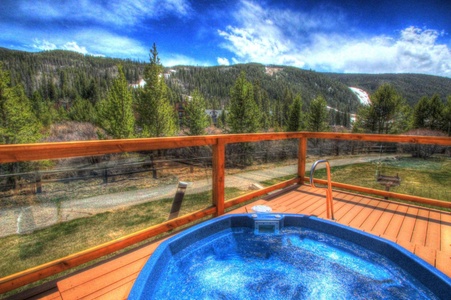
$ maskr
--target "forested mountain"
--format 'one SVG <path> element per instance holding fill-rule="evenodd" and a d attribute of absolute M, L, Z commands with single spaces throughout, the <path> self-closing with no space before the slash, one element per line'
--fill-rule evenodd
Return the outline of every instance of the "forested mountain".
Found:
<path fill-rule="evenodd" d="M 342 111 L 355 112 L 358 101 L 354 94 L 344 85 L 319 73 L 291 67 L 265 66 L 258 64 L 244 64 L 227 67 L 200 67 L 184 66 L 174 67 L 166 70 L 168 84 L 172 91 L 171 96 L 172 102 L 176 102 L 191 94 L 195 89 L 199 89 L 206 99 L 209 106 L 225 106 L 228 102 L 230 89 L 240 73 L 244 71 L 251 82 L 258 85 L 266 92 L 267 100 L 271 102 L 279 101 L 281 105 L 286 100 L 291 102 L 293 95 L 300 94 L 307 105 L 314 98 L 319 95 L 323 95 L 329 105 Z M 143 76 L 145 62 L 88 56 L 73 52 L 60 50 L 31 53 L 0 48 L 0 61 L 3 61 L 4 66 L 10 73 L 12 84 L 23 83 L 27 96 L 31 98 L 34 92 L 38 92 L 42 98 L 70 106 L 78 97 L 89 100 L 94 103 L 104 96 L 109 84 L 117 75 L 117 65 L 122 64 L 126 78 L 129 83 L 137 83 Z"/>
<path fill-rule="evenodd" d="M 131 82 L 138 81 L 142 74 L 144 67 L 144 63 L 134 61 L 90 56 L 85 56 L 76 52 L 59 50 L 31 53 L 0 48 L 0 60 L 3 64 L 4 68 L 9 71 L 12 85 L 23 84 L 26 93 L 29 98 L 37 91 L 42 98 L 61 104 L 70 104 L 78 98 L 86 99 L 94 103 L 100 100 L 105 94 L 108 86 L 118 74 L 117 64 L 122 64 L 127 80 Z"/>
<path fill-rule="evenodd" d="M 96 126 L 97 138 L 120 138 L 169 136 L 204 131 L 207 122 L 226 132 L 253 132 L 275 130 L 301 130 L 320 131 L 329 130 L 329 125 L 365 132 L 390 133 L 405 132 L 411 128 L 426 128 L 451 133 L 451 78 L 412 74 L 387 74 L 377 75 L 355 74 L 327 74 L 286 66 L 264 65 L 254 63 L 212 67 L 180 66 L 164 68 L 160 62 L 155 44 L 150 53 L 150 62 L 144 62 L 82 55 L 78 53 L 60 50 L 31 53 L 0 48 L 0 109 L 2 113 L 0 128 L 0 143 L 33 142 L 47 136 L 52 127 L 70 121 Z M 372 94 L 371 106 L 361 106 L 359 100 L 349 87 L 361 88 Z M 197 116 L 189 123 L 190 116 L 205 114 L 206 109 L 219 110 L 218 114 L 202 123 Z M 141 88 L 129 88 L 143 80 L 149 83 Z M 357 120 L 351 127 L 351 114 L 358 114 Z M 386 115 L 382 124 L 378 115 L 382 112 Z M 201 103 L 194 107 L 191 103 Z"/>
<path fill-rule="evenodd" d="M 285 105 L 290 105 L 294 96 L 299 94 L 307 105 L 316 97 L 320 95 L 324 96 L 329 106 L 333 107 L 344 112 L 355 112 L 358 102 L 357 97 L 349 90 L 347 86 L 329 78 L 323 74 L 291 67 L 281 66 L 267 66 L 252 63 L 250 64 L 242 64 L 231 66 L 203 67 L 197 67 L 183 66 L 170 68 L 173 70 L 170 74 L 168 84 L 176 94 L 190 94 L 194 89 L 198 89 L 208 98 L 215 98 L 221 101 L 221 105 L 226 105 L 230 95 L 230 89 L 241 72 L 244 71 L 248 80 L 266 92 L 267 99 L 271 102 L 281 102 L 290 101 Z"/>
<path fill-rule="evenodd" d="M 387 83 L 393 86 L 407 101 L 407 103 L 413 106 L 424 96 L 431 97 L 435 94 L 439 95 L 443 102 L 447 98 L 445 97 L 451 95 L 451 78 L 428 75 L 420 74 L 349 74 L 327 73 L 322 73 L 332 79 L 340 82 L 348 86 L 361 88 L 371 94 L 372 94 L 381 86 Z"/>
<path fill-rule="evenodd" d="M 267 66 L 251 63 L 242 65 L 209 67 L 179 66 L 165 69 L 167 83 L 170 89 L 171 102 L 178 102 L 191 94 L 195 89 L 199 89 L 205 98 L 208 106 L 217 109 L 227 106 L 230 95 L 230 90 L 240 73 L 244 71 L 248 80 L 260 89 L 263 106 L 270 110 L 288 108 L 295 96 L 300 95 L 306 108 L 315 97 L 322 95 L 329 106 L 346 113 L 355 113 L 359 102 L 356 96 L 349 90 L 349 86 L 362 88 L 371 94 L 384 83 L 390 83 L 407 101 L 412 107 L 423 96 L 440 95 L 443 102 L 451 92 L 451 78 L 414 74 L 383 74 L 379 75 L 357 74 L 342 74 L 322 73 L 284 66 Z M 67 108 L 72 106 L 77 99 L 89 100 L 93 105 L 105 96 L 109 87 L 118 73 L 117 65 L 122 64 L 126 79 L 130 84 L 139 82 L 143 77 L 145 62 L 88 56 L 69 51 L 57 50 L 31 53 L 0 48 L 0 60 L 6 70 L 10 73 L 12 85 L 23 84 L 27 96 L 32 100 L 37 97 Z"/>

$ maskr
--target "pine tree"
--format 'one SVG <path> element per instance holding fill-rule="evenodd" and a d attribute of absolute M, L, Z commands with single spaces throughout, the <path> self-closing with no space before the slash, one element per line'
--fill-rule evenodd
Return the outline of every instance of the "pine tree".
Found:
<path fill-rule="evenodd" d="M 445 106 L 439 96 L 440 95 L 434 94 L 436 95 L 433 95 L 429 102 L 429 109 L 428 124 L 428 128 L 432 129 L 433 130 L 440 130 L 444 127 L 443 124 L 445 122 L 444 117 Z"/>
<path fill-rule="evenodd" d="M 231 133 L 252 133 L 257 132 L 260 128 L 260 113 L 257 105 L 254 100 L 253 86 L 250 82 L 246 80 L 246 76 L 244 72 L 241 72 L 230 92 L 230 100 L 229 109 L 227 117 L 227 124 L 229 127 Z"/>
<path fill-rule="evenodd" d="M 344 127 L 349 128 L 350 122 L 350 116 L 348 112 L 346 111 L 343 115 L 342 124 Z"/>
<path fill-rule="evenodd" d="M 326 100 L 322 96 L 318 96 L 313 100 L 311 101 L 307 120 L 307 130 L 315 132 L 321 132 L 325 131 L 329 128 L 328 121 L 329 117 L 329 113 L 328 113 Z"/>
<path fill-rule="evenodd" d="M 287 131 L 301 131 L 301 130 L 305 129 L 304 120 L 305 122 L 305 117 L 303 112 L 302 111 L 302 100 L 300 95 L 296 96 L 289 110 L 289 117 L 288 122 Z"/>
<path fill-rule="evenodd" d="M 285 87 L 283 94 L 283 99 L 281 103 L 280 112 L 281 116 L 280 121 L 280 126 L 285 129 L 288 125 L 289 120 L 290 116 L 290 107 L 294 101 L 294 97 L 293 93 L 290 89 L 286 88 Z"/>
<path fill-rule="evenodd" d="M 11 144 L 30 143 L 37 142 L 41 137 L 40 130 L 42 126 L 33 112 L 31 103 L 26 96 L 22 85 L 17 85 L 11 88 L 10 79 L 8 72 L 4 71 L 2 63 L 0 61 L 0 144 Z"/>
<path fill-rule="evenodd" d="M 86 99 L 82 99 L 79 95 L 77 97 L 73 104 L 70 108 L 67 114 L 69 119 L 74 121 L 81 122 L 86 122 L 95 123 L 97 119 L 97 112 L 96 110 L 90 101 Z M 60 115 L 62 113 L 61 109 L 60 111 Z"/>
<path fill-rule="evenodd" d="M 445 106 L 444 114 L 443 131 L 446 132 L 447 132 L 448 136 L 451 136 L 451 96 L 448 96 L 447 102 Z"/>
<path fill-rule="evenodd" d="M 209 124 L 209 118 L 205 111 L 206 107 L 205 99 L 199 91 L 195 90 L 192 95 L 192 98 L 188 102 L 185 108 L 184 124 L 186 127 L 188 135 L 205 135 L 205 129 Z"/>
<path fill-rule="evenodd" d="M 220 128 L 224 128 L 222 129 L 226 128 L 227 124 L 226 121 L 227 123 L 227 117 L 225 109 L 224 111 L 223 109 L 220 115 L 219 114 L 218 123 L 218 127 Z"/>
<path fill-rule="evenodd" d="M 403 99 L 401 99 L 401 102 L 393 118 L 393 123 L 390 127 L 390 129 L 389 133 L 392 134 L 396 134 L 403 133 L 408 131 L 412 128 L 413 118 L 413 111 L 411 107 L 405 103 Z"/>
<path fill-rule="evenodd" d="M 354 131 L 358 131 L 374 133 L 382 133 L 386 134 L 393 133 L 397 133 L 401 132 L 410 126 L 410 118 L 408 110 L 406 107 L 407 105 L 404 100 L 391 85 L 385 84 L 378 88 L 376 92 L 371 97 L 371 104 L 368 106 L 363 106 L 358 112 L 358 117 L 357 121 L 354 125 Z M 403 122 L 403 124 L 399 124 L 399 122 Z"/>
<path fill-rule="evenodd" d="M 394 88 L 391 85 L 385 84 L 378 88 L 378 89 L 371 97 L 370 113 L 372 132 L 379 133 L 384 133 L 386 134 L 390 132 L 391 123 L 396 113 L 401 100 L 401 98 Z"/>
<path fill-rule="evenodd" d="M 137 111 L 139 115 L 138 124 L 142 129 L 142 135 L 150 137 L 171 136 L 175 134 L 177 130 L 177 125 L 175 112 L 169 101 L 167 87 L 162 75 L 163 71 L 163 67 L 160 62 L 157 50 L 155 43 L 150 51 L 150 62 L 146 67 L 144 73 L 144 80 L 147 82 L 143 89 L 139 92 L 137 104 Z"/>
<path fill-rule="evenodd" d="M 133 98 L 132 93 L 129 88 L 124 74 L 122 65 L 118 65 L 118 76 L 114 81 L 106 99 L 100 102 L 99 119 L 100 123 L 107 133 L 109 134 L 114 138 L 121 139 L 133 137 L 134 133 L 135 118 L 133 112 Z"/>
<path fill-rule="evenodd" d="M 95 104 L 99 101 L 100 97 L 99 87 L 99 83 L 97 82 L 93 79 L 91 79 L 90 82 L 85 91 L 85 96 L 91 103 Z"/>
<path fill-rule="evenodd" d="M 256 133 L 260 128 L 260 120 L 261 120 L 259 108 L 255 102 L 253 87 L 252 83 L 246 80 L 246 75 L 244 71 L 240 73 L 240 74 L 230 92 L 230 99 L 229 108 L 227 114 L 227 124 L 231 133 Z M 237 162 L 243 165 L 251 165 L 253 161 L 254 146 L 248 143 L 241 143 L 234 148 L 238 157 Z"/>
<path fill-rule="evenodd" d="M 31 101 L 34 113 L 38 119 L 44 127 L 48 127 L 55 122 L 59 120 L 58 112 L 55 108 L 53 103 L 49 100 L 44 100 L 38 91 L 34 91 Z"/>
<path fill-rule="evenodd" d="M 341 126 L 343 126 L 342 120 L 343 122 L 343 116 L 342 118 L 343 113 L 338 111 L 333 110 L 334 112 L 334 125 Z"/>
<path fill-rule="evenodd" d="M 268 131 L 272 124 L 270 108 L 270 103 L 268 93 L 262 88 L 261 83 L 258 79 L 253 85 L 254 89 L 254 100 L 258 107 L 260 112 L 260 123 L 261 127 L 264 131 Z"/>

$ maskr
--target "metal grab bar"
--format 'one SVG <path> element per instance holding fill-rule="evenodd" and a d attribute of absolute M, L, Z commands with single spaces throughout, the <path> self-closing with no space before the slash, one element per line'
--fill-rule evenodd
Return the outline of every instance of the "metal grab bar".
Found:
<path fill-rule="evenodd" d="M 333 203 L 331 178 L 330 165 L 328 161 L 326 160 L 317 160 L 312 166 L 310 172 L 310 185 L 315 188 L 313 176 L 317 165 L 321 163 L 325 163 L 326 164 L 327 174 L 327 178 L 328 186 L 326 192 L 326 204 L 327 218 L 333 220 L 335 220 L 334 215 Z"/>

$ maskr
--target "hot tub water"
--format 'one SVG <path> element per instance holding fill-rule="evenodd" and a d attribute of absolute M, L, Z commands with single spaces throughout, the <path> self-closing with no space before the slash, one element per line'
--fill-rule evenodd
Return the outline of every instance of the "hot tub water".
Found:
<path fill-rule="evenodd" d="M 202 227 L 200 239 L 187 235 L 182 243 L 187 246 L 176 245 L 161 253 L 163 264 L 152 263 L 151 269 L 157 268 L 158 272 L 147 277 L 147 282 L 140 287 L 142 299 L 372 299 L 440 299 L 421 282 L 399 266 L 391 259 L 348 240 L 310 227 L 328 224 L 322 220 L 314 226 L 295 226 L 284 216 L 273 216 L 265 215 L 261 217 L 246 216 L 246 220 L 231 222 L 230 226 L 222 225 L 208 235 L 206 227 Z M 130 295 L 131 299 L 139 298 L 135 286 Z"/>

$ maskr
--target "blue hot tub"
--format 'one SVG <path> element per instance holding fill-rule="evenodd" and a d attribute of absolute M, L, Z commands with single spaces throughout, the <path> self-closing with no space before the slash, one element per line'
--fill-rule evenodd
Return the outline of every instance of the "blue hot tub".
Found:
<path fill-rule="evenodd" d="M 228 215 L 208 221 L 188 229 L 164 242 L 159 246 L 143 268 L 130 292 L 129 299 L 319 299 L 449 299 L 451 292 L 451 279 L 411 253 L 394 243 L 369 234 L 329 221 L 305 215 L 253 214 L 255 215 Z"/>

